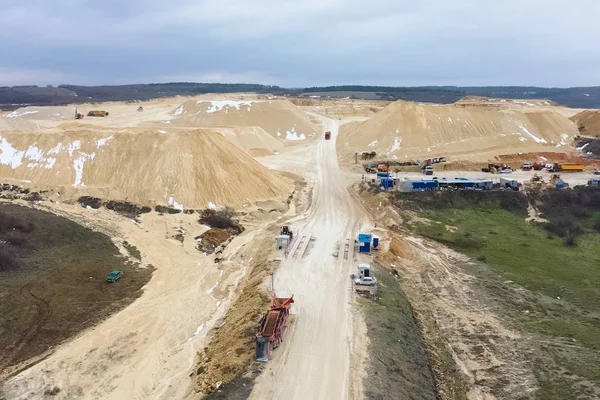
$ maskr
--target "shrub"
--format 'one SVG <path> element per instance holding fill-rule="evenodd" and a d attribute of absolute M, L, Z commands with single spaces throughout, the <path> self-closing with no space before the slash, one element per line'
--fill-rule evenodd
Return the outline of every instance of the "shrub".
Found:
<path fill-rule="evenodd" d="M 202 210 L 201 215 L 198 221 L 199 223 L 208 225 L 212 228 L 227 229 L 231 229 L 239 233 L 243 231 L 243 229 L 237 220 L 232 219 L 236 214 L 234 210 L 228 207 L 222 210 L 206 209 Z"/>
<path fill-rule="evenodd" d="M 600 232 L 600 217 L 598 217 L 595 221 L 593 225 L 593 227 L 596 231 Z"/>

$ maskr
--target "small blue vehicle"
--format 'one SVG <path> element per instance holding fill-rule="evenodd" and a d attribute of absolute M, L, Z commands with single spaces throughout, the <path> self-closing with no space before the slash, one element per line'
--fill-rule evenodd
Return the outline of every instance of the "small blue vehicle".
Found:
<path fill-rule="evenodd" d="M 119 270 L 114 270 L 108 275 L 107 280 L 107 282 L 111 283 L 115 282 L 123 276 L 123 272 Z"/>

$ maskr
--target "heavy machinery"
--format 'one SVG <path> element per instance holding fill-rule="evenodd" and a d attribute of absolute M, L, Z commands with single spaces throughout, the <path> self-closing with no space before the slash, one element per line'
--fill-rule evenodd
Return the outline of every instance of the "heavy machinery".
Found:
<path fill-rule="evenodd" d="M 558 172 L 562 171 L 569 172 L 583 172 L 584 168 L 584 165 L 580 164 L 560 163 L 554 163 L 551 168 L 547 169 L 551 172 Z"/>
<path fill-rule="evenodd" d="M 351 275 L 356 293 L 363 295 L 376 296 L 378 287 L 378 283 L 376 279 L 371 272 L 370 264 L 358 264 L 358 275 Z"/>
<path fill-rule="evenodd" d="M 426 175 L 433 175 L 434 171 L 433 166 L 431 165 L 426 165 L 422 167 L 422 172 Z"/>
<path fill-rule="evenodd" d="M 331 138 L 331 131 L 326 131 L 325 134 L 325 140 L 330 140 Z"/>
<path fill-rule="evenodd" d="M 535 171 L 540 171 L 544 169 L 545 167 L 545 163 L 543 162 L 535 162 L 532 167 Z"/>
<path fill-rule="evenodd" d="M 110 114 L 106 111 L 93 110 L 88 112 L 88 116 L 93 117 L 106 117 Z"/>
<path fill-rule="evenodd" d="M 137 111 L 139 112 L 143 112 L 144 110 L 142 106 L 141 106 L 139 107 L 138 107 Z"/>
<path fill-rule="evenodd" d="M 293 233 L 289 228 L 289 226 L 283 226 L 280 233 L 281 235 L 285 235 L 289 236 L 290 240 L 290 244 L 293 239 Z"/>
<path fill-rule="evenodd" d="M 293 296 L 286 298 L 276 298 L 272 300 L 271 307 L 261 319 L 258 326 L 256 337 L 256 343 L 255 352 L 257 361 L 266 362 L 271 358 L 272 351 L 279 346 L 282 342 L 285 328 L 285 324 L 289 315 L 291 304 L 294 303 Z"/>
<path fill-rule="evenodd" d="M 388 172 L 388 168 L 386 164 L 379 164 L 377 167 L 377 171 L 380 172 Z"/>
<path fill-rule="evenodd" d="M 530 163 L 527 162 L 522 165 L 522 170 L 525 171 L 530 171 L 533 167 L 531 163 Z"/>

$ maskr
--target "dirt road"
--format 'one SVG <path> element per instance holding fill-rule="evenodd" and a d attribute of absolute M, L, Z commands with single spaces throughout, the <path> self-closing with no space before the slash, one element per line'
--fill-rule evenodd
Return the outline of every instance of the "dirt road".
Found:
<path fill-rule="evenodd" d="M 332 140 L 318 142 L 311 161 L 315 167 L 314 186 L 311 206 L 305 215 L 297 219 L 301 221 L 291 227 L 296 237 L 288 257 L 283 261 L 274 278 L 274 288 L 277 296 L 294 295 L 295 303 L 292 309 L 294 320 L 284 338 L 284 344 L 276 350 L 265 371 L 258 380 L 250 399 L 345 399 L 355 397 L 351 388 L 353 362 L 357 358 L 353 353 L 358 352 L 352 339 L 353 323 L 361 323 L 353 317 L 350 303 L 351 289 L 349 276 L 354 269 L 352 255 L 353 241 L 359 230 L 369 228 L 369 221 L 364 210 L 354 202 L 347 189 L 345 173 L 339 168 L 335 147 L 340 122 L 321 117 L 325 130 L 332 130 Z M 350 244 L 347 258 L 343 255 L 346 239 Z M 340 244 L 338 257 L 333 256 Z"/>

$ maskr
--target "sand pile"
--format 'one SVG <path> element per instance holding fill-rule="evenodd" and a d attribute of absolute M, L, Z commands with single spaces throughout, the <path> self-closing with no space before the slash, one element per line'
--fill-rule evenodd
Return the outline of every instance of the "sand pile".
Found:
<path fill-rule="evenodd" d="M 349 126 L 342 133 L 337 143 L 339 153 L 344 161 L 354 160 L 354 152 L 375 151 L 384 158 L 392 160 L 419 159 L 442 156 L 470 160 L 486 160 L 498 154 L 517 152 L 553 151 L 560 152 L 572 150 L 572 138 L 578 134 L 576 126 L 570 120 L 558 113 L 547 109 L 538 110 L 520 107 L 515 109 L 506 109 L 494 106 L 456 104 L 452 105 L 426 105 L 399 101 L 393 103 L 367 121 Z"/>
<path fill-rule="evenodd" d="M 570 118 L 577 126 L 579 128 L 579 132 L 583 135 L 590 136 L 600 136 L 600 110 L 587 110 L 577 114 Z"/>
<path fill-rule="evenodd" d="M 46 189 L 61 188 L 61 198 L 74 198 L 84 193 L 107 199 L 125 199 L 131 202 L 147 205 L 168 204 L 177 208 L 202 208 L 209 204 L 237 206 L 258 200 L 287 197 L 293 189 L 292 182 L 269 170 L 257 162 L 218 133 L 204 130 L 178 130 L 165 127 L 170 131 L 133 129 L 116 132 L 104 132 L 79 130 L 53 134 L 25 133 L 0 133 L 0 180 L 13 183 L 17 181 L 33 188 Z"/>
<path fill-rule="evenodd" d="M 287 100 L 207 100 L 188 100 L 171 112 L 171 124 L 179 126 L 210 127 L 214 126 L 225 127 L 259 127 L 274 137 L 288 143 L 301 142 L 316 136 L 320 136 L 320 128 L 308 118 L 306 114 Z"/>
<path fill-rule="evenodd" d="M 53 107 L 47 106 L 49 107 L 23 107 L 11 112 L 4 113 L 1 118 L 8 119 L 19 119 L 42 120 L 49 120 L 56 121 L 71 120 L 75 120 L 75 106 L 59 106 Z"/>
<path fill-rule="evenodd" d="M 283 149 L 284 145 L 282 141 L 276 139 L 260 127 L 222 127 L 220 128 L 207 128 L 221 134 L 237 147 L 243 150 L 254 157 L 258 157 L 272 155 Z"/>

